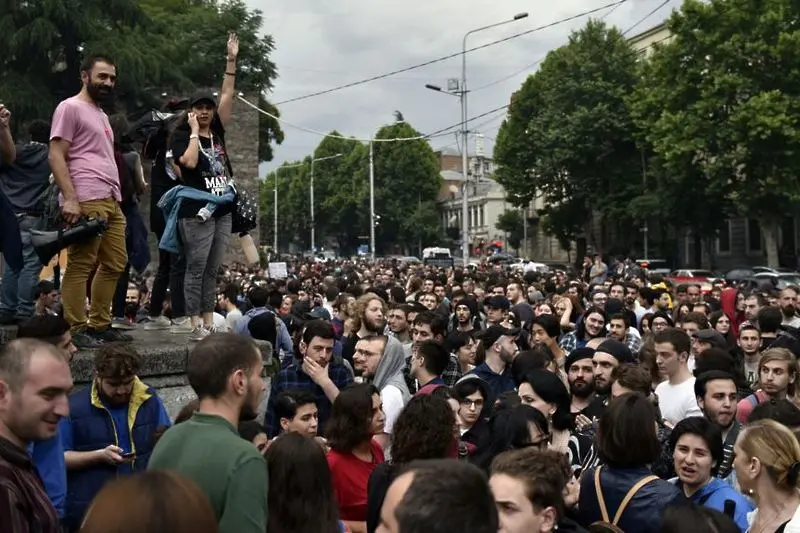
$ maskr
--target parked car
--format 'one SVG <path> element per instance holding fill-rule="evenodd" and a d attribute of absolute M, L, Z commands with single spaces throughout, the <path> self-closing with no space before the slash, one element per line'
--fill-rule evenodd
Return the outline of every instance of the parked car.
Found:
<path fill-rule="evenodd" d="M 753 277 L 753 278 L 760 281 L 770 282 L 774 288 L 781 290 L 791 285 L 800 286 L 800 273 L 795 272 L 791 273 L 758 272 Z"/>
<path fill-rule="evenodd" d="M 719 278 L 719 274 L 709 270 L 697 269 L 679 269 L 671 272 L 664 278 L 674 285 L 688 284 L 692 283 L 700 285 L 702 294 L 706 294 L 711 292 L 713 283 Z"/>

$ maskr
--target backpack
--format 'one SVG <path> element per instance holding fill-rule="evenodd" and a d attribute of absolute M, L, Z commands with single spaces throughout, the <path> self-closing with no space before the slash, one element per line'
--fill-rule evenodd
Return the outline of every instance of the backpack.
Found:
<path fill-rule="evenodd" d="M 49 184 L 36 201 L 42 208 L 42 215 L 38 229 L 44 231 L 52 231 L 58 229 L 61 220 L 60 215 L 61 215 L 60 206 L 58 200 L 60 189 L 56 183 L 52 173 Z"/>
<path fill-rule="evenodd" d="M 277 363 L 279 369 L 281 364 L 280 353 L 280 347 L 278 341 L 280 337 L 280 327 L 279 318 L 272 312 L 268 310 L 251 318 L 247 325 L 248 331 L 253 339 L 270 342 L 272 346 L 274 359 Z"/>
<path fill-rule="evenodd" d="M 590 533 L 625 533 L 618 525 L 629 503 L 639 490 L 652 481 L 659 480 L 657 476 L 652 475 L 639 480 L 626 494 L 616 511 L 613 520 L 609 520 L 609 516 L 602 491 L 600 480 L 600 471 L 602 467 L 598 467 L 595 471 L 594 476 L 595 490 L 602 519 L 593 523 L 589 526 Z"/>

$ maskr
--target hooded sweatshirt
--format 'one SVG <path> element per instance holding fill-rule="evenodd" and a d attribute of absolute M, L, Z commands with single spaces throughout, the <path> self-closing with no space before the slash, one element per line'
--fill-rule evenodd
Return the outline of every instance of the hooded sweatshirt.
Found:
<path fill-rule="evenodd" d="M 395 337 L 387 337 L 387 342 L 371 383 L 380 391 L 385 417 L 384 432 L 391 435 L 394 423 L 405 405 L 411 397 L 403 375 L 403 370 L 405 366 L 405 358 L 403 346 Z"/>
<path fill-rule="evenodd" d="M 713 477 L 709 482 L 690 497 L 691 502 L 721 512 L 725 512 L 725 503 L 729 500 L 735 503 L 732 519 L 743 533 L 747 531 L 748 527 L 747 515 L 753 511 L 755 507 L 752 502 L 730 486 L 725 480 Z M 674 481 L 680 488 L 681 484 L 675 477 Z"/>
<path fill-rule="evenodd" d="M 49 180 L 51 172 L 48 160 L 48 145 L 36 142 L 30 142 L 26 144 L 17 146 L 17 155 L 13 164 L 0 167 L 0 190 L 5 194 L 12 205 L 16 213 L 23 213 L 42 214 L 43 207 L 38 201 L 49 185 Z"/>
<path fill-rule="evenodd" d="M 739 328 L 746 319 L 744 313 L 736 310 L 736 301 L 738 292 L 735 288 L 729 287 L 723 290 L 721 294 L 720 301 L 722 310 L 731 322 L 731 334 L 734 338 L 738 338 Z"/>

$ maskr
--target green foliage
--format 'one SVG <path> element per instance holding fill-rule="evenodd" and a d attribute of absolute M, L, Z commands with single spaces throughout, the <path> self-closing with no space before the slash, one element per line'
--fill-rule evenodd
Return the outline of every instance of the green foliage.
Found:
<path fill-rule="evenodd" d="M 436 158 L 427 141 L 374 142 L 375 212 L 380 218 L 376 227 L 376 244 L 381 252 L 415 250 L 421 242 L 423 246 L 441 243 L 441 224 L 435 201 L 441 185 Z M 326 137 L 313 152 L 315 201 L 316 244 L 321 247 L 329 237 L 335 240 L 342 254 L 352 254 L 360 244 L 368 244 L 369 231 L 369 145 L 355 140 Z M 281 167 L 279 183 L 279 249 L 286 250 L 290 240 L 302 249 L 310 247 L 310 224 L 309 191 L 312 156 L 307 156 L 298 168 L 287 168 L 295 163 Z M 261 201 L 262 219 L 267 222 L 262 228 L 272 228 L 273 184 L 276 175 L 273 171 L 262 184 Z M 383 127 L 377 134 L 376 138 L 405 138 L 420 135 L 406 122 Z M 338 154 L 342 156 L 320 160 Z M 334 130 L 331 135 L 341 135 Z"/>
<path fill-rule="evenodd" d="M 497 178 L 510 196 L 531 199 L 536 191 L 544 197 L 546 226 L 563 242 L 572 241 L 585 231 L 593 215 L 621 226 L 632 221 L 632 214 L 628 207 L 630 197 L 641 193 L 641 175 L 639 157 L 626 97 L 637 83 L 636 55 L 620 32 L 598 21 L 590 21 L 584 28 L 572 35 L 568 44 L 550 52 L 538 71 L 530 77 L 513 96 L 508 118 L 499 132 L 495 149 L 495 160 L 498 164 Z"/>
<path fill-rule="evenodd" d="M 508 234 L 508 242 L 514 250 L 519 250 L 524 236 L 523 218 L 519 210 L 507 210 L 498 217 L 496 228 Z"/>
<path fill-rule="evenodd" d="M 687 0 L 680 11 L 674 13 L 667 24 L 675 39 L 655 51 L 636 99 L 637 120 L 666 171 L 678 176 L 675 184 L 683 188 L 683 197 L 705 199 L 715 196 L 730 201 L 738 214 L 761 220 L 767 242 L 768 263 L 777 265 L 777 221 L 791 211 L 792 205 L 800 199 L 800 181 L 796 179 L 800 169 L 800 132 L 796 126 L 800 115 L 800 61 L 796 53 L 800 39 L 796 22 L 800 14 L 800 5 L 790 0 L 713 0 L 706 2 Z"/>
<path fill-rule="evenodd" d="M 160 107 L 162 94 L 189 93 L 197 87 L 212 87 L 221 85 L 225 65 L 227 33 L 236 30 L 241 41 L 238 62 L 237 90 L 259 92 L 261 107 L 271 109 L 262 94 L 271 88 L 276 75 L 275 65 L 268 59 L 275 45 L 271 37 L 259 35 L 263 17 L 260 11 L 247 9 L 244 0 L 84 0 L 78 4 L 70 0 L 32 0 L 25 2 L 3 2 L 0 18 L 0 98 L 14 113 L 14 129 L 34 118 L 50 117 L 55 106 L 60 100 L 73 95 L 80 89 L 79 67 L 85 56 L 98 53 L 112 56 L 118 68 L 118 109 L 134 116 L 152 107 Z M 282 141 L 283 133 L 275 121 L 265 118 L 261 124 L 261 160 L 272 158 L 269 143 Z"/>

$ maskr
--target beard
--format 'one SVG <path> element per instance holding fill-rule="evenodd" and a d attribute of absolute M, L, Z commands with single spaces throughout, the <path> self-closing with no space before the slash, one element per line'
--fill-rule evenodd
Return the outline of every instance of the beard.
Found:
<path fill-rule="evenodd" d="M 376 334 L 382 334 L 384 331 L 386 325 L 385 321 L 376 322 L 364 316 L 363 324 L 366 329 L 370 332 Z"/>
<path fill-rule="evenodd" d="M 114 89 L 101 84 L 91 83 L 87 85 L 87 91 L 90 96 L 97 104 L 102 106 L 109 105 L 114 102 Z"/>
<path fill-rule="evenodd" d="M 137 313 L 139 309 L 139 305 L 136 303 L 126 303 L 125 305 L 125 309 L 124 313 L 126 317 L 127 316 L 131 317 L 136 316 Z"/>
<path fill-rule="evenodd" d="M 254 391 L 248 382 L 248 390 L 245 398 L 245 402 L 240 410 L 239 421 L 242 422 L 255 420 L 258 416 L 257 410 L 261 399 L 259 391 Z M 253 407 L 254 404 L 257 407 Z"/>
<path fill-rule="evenodd" d="M 791 317 L 795 316 L 796 312 L 796 308 L 793 304 L 790 304 L 786 305 L 781 308 L 783 313 L 785 317 Z"/>
<path fill-rule="evenodd" d="M 569 383 L 570 387 L 570 394 L 576 397 L 583 399 L 587 398 L 595 392 L 595 386 L 594 382 L 588 382 L 581 380 L 576 380 Z"/>

